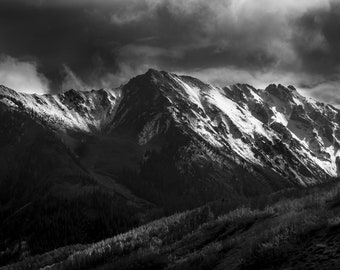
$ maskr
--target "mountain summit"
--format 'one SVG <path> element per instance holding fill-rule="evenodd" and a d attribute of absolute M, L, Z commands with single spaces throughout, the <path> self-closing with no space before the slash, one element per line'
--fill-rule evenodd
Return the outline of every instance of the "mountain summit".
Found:
<path fill-rule="evenodd" d="M 91 134 L 95 132 L 127 134 L 142 147 L 152 145 L 154 141 L 175 130 L 191 139 L 187 147 L 195 140 L 193 148 L 200 153 L 190 154 L 190 159 L 205 158 L 220 166 L 230 165 L 229 159 L 252 170 L 256 167 L 266 168 L 298 184 L 307 185 L 338 174 L 337 158 L 340 143 L 339 110 L 331 106 L 301 96 L 293 86 L 269 85 L 264 91 L 245 84 L 237 84 L 222 88 L 212 86 L 194 78 L 151 69 L 146 73 L 136 77 L 119 89 L 82 92 L 71 90 L 59 95 L 32 95 L 19 93 L 2 86 L 0 90 L 0 100 L 2 107 L 24 113 L 32 113 L 45 125 L 69 137 L 72 132 Z M 177 138 L 171 137 L 171 141 L 175 142 Z"/>

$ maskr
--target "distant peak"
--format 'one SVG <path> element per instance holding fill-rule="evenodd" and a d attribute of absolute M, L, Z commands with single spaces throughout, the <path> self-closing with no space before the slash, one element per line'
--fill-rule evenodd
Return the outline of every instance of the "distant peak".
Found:
<path fill-rule="evenodd" d="M 287 87 L 281 84 L 276 84 L 272 83 L 267 86 L 265 90 L 268 91 L 276 89 L 277 90 L 282 90 L 286 92 L 296 91 L 295 87 L 291 85 L 287 86 Z"/>
<path fill-rule="evenodd" d="M 285 86 L 281 84 L 279 84 L 278 87 L 279 88 L 287 90 L 290 90 L 291 92 L 296 91 L 296 88 L 295 87 L 291 85 L 287 86 Z"/>
<path fill-rule="evenodd" d="M 77 90 L 76 92 L 76 90 L 72 88 L 73 89 L 70 89 L 64 92 L 64 94 L 68 95 L 69 94 L 74 94 L 78 92 Z"/>
<path fill-rule="evenodd" d="M 296 89 L 293 85 L 289 85 L 288 88 L 289 89 L 293 91 L 296 91 Z"/>
<path fill-rule="evenodd" d="M 159 71 L 155 69 L 150 68 L 145 74 L 146 75 L 154 75 L 158 76 L 163 74 L 161 73 L 166 73 L 163 71 Z"/>
<path fill-rule="evenodd" d="M 2 85 L 0 85 L 1 94 L 2 93 L 14 95 L 18 95 L 22 93 L 16 91 L 12 89 L 7 87 L 8 86 Z"/>
<path fill-rule="evenodd" d="M 78 91 L 72 88 L 67 91 L 68 92 L 78 92 Z"/>
<path fill-rule="evenodd" d="M 148 69 L 149 70 L 145 73 L 157 73 L 161 72 L 155 69 L 152 68 Z"/>
<path fill-rule="evenodd" d="M 166 72 L 162 71 L 160 71 L 150 68 L 146 73 L 138 75 L 130 80 L 125 86 L 130 84 L 131 82 L 135 82 L 136 80 L 149 81 L 155 81 L 162 80 L 165 74 L 167 74 Z"/>
<path fill-rule="evenodd" d="M 85 91 L 80 90 L 76 90 L 72 88 L 68 90 L 61 94 L 68 96 L 73 95 L 79 95 L 89 93 L 94 93 L 103 94 L 111 91 L 110 89 L 106 89 L 102 88 L 98 89 L 94 89 Z"/>

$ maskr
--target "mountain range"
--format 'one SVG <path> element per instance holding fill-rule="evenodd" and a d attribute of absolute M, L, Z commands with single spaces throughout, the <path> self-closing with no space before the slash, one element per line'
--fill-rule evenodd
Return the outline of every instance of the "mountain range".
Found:
<path fill-rule="evenodd" d="M 0 261 L 2 265 L 59 247 L 77 243 L 86 244 L 117 234 L 160 217 L 204 205 L 213 201 L 233 202 L 256 197 L 286 189 L 315 186 L 329 181 L 340 175 L 340 110 L 334 107 L 303 96 L 294 87 L 272 84 L 264 89 L 257 89 L 247 84 L 237 84 L 224 87 L 217 87 L 194 78 L 151 69 L 146 73 L 133 78 L 126 84 L 114 89 L 104 89 L 88 91 L 70 90 L 62 94 L 48 94 L 42 95 L 21 93 L 0 85 Z"/>

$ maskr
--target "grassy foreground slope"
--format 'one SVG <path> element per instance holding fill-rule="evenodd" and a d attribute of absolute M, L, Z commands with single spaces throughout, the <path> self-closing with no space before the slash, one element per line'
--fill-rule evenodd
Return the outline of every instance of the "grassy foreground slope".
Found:
<path fill-rule="evenodd" d="M 339 269 L 340 265 L 340 185 L 337 181 L 331 184 L 300 190 L 292 189 L 252 199 L 237 202 L 225 200 L 213 202 L 202 207 L 161 219 L 108 239 L 89 245 L 78 245 L 60 248 L 44 254 L 28 258 L 7 268 L 13 269 L 178 269 Z"/>

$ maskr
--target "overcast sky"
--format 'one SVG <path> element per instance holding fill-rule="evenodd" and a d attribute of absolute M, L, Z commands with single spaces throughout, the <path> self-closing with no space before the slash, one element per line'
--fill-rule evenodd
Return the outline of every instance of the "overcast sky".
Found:
<path fill-rule="evenodd" d="M 119 86 L 133 76 L 145 72 L 150 68 L 191 75 L 221 86 L 239 82 L 248 83 L 260 88 L 272 83 L 293 84 L 304 93 L 333 104 L 340 104 L 340 9 L 340 0 L 167 0 L 0 0 L 0 83 L 21 91 L 41 93 L 62 91 L 71 88 L 83 89 Z"/>

